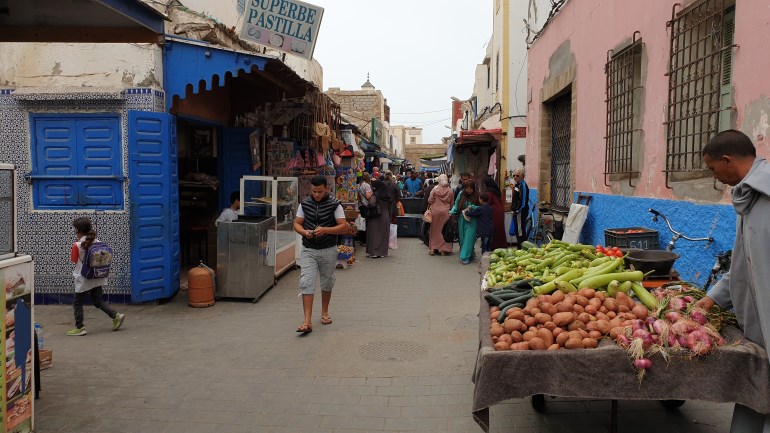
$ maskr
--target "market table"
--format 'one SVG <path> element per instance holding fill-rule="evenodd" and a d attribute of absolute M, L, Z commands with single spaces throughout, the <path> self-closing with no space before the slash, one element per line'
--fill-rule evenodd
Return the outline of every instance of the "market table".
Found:
<path fill-rule="evenodd" d="M 770 365 L 767 352 L 759 346 L 746 340 L 736 327 L 726 327 L 721 332 L 729 343 L 715 349 L 708 355 L 692 359 L 687 356 L 672 356 L 667 365 L 659 353 L 652 357 L 653 364 L 640 384 L 637 377 L 637 373 L 624 349 L 608 339 L 603 339 L 597 349 L 542 351 L 495 351 L 489 330 L 490 312 L 482 291 L 480 296 L 479 329 L 480 344 L 472 379 L 475 385 L 472 410 L 474 419 L 485 432 L 489 432 L 489 407 L 506 400 L 541 395 L 594 399 L 621 400 L 698 400 L 723 403 L 733 402 L 741 404 L 761 413 L 770 413 Z M 481 274 L 486 273 L 489 256 L 485 256 L 480 267 Z"/>

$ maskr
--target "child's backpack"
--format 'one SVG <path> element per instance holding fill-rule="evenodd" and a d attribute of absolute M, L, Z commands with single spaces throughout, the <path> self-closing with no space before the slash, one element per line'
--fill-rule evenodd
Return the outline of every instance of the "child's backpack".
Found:
<path fill-rule="evenodd" d="M 113 250 L 105 242 L 93 242 L 86 252 L 84 257 L 81 271 L 81 275 L 87 279 L 105 278 L 109 275 L 113 254 Z"/>

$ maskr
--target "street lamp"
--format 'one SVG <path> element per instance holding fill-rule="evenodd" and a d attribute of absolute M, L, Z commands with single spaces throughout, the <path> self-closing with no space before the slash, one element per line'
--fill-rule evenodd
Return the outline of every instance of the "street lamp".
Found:
<path fill-rule="evenodd" d="M 453 101 L 458 102 L 464 102 L 458 98 L 454 96 L 452 96 L 449 98 Z"/>

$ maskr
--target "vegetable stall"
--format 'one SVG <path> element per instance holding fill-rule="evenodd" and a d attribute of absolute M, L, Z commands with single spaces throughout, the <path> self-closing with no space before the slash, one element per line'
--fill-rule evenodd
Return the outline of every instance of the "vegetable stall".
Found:
<path fill-rule="evenodd" d="M 626 268 L 623 251 L 597 249 L 592 246 L 554 241 L 542 248 L 526 243 L 521 250 L 499 249 L 482 259 L 482 285 L 480 314 L 480 346 L 473 375 L 474 388 L 473 417 L 484 430 L 489 431 L 489 407 L 508 399 L 532 397 L 536 409 L 543 410 L 543 395 L 613 400 L 611 430 L 615 431 L 617 400 L 660 400 L 679 405 L 685 400 L 740 403 L 762 413 L 770 413 L 770 366 L 766 350 L 744 338 L 736 326 L 734 314 L 715 307 L 707 312 L 694 305 L 705 293 L 684 283 L 667 284 L 650 291 L 642 285 L 645 273 Z"/>

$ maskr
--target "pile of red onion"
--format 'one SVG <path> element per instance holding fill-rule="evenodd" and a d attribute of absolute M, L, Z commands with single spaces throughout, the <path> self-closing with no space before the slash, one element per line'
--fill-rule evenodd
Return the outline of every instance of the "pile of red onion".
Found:
<path fill-rule="evenodd" d="M 696 299 L 685 291 L 660 288 L 652 292 L 659 300 L 659 308 L 645 320 L 635 320 L 632 326 L 614 330 L 611 334 L 617 343 L 626 349 L 633 360 L 634 367 L 638 369 L 640 380 L 644 377 L 644 372 L 652 366 L 649 356 L 655 353 L 661 353 L 665 359 L 670 353 L 683 352 L 695 357 L 707 354 L 713 347 L 723 345 L 725 341 L 714 326 L 709 323 L 708 312 L 695 306 Z"/>

